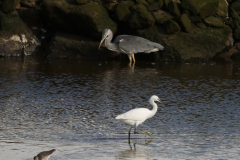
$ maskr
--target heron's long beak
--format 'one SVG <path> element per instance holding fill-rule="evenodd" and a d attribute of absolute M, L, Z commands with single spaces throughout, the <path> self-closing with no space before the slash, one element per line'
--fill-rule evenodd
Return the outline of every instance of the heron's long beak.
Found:
<path fill-rule="evenodd" d="M 99 50 L 101 46 L 104 41 L 107 37 L 107 35 L 104 35 L 104 36 L 101 41 L 99 46 Z"/>

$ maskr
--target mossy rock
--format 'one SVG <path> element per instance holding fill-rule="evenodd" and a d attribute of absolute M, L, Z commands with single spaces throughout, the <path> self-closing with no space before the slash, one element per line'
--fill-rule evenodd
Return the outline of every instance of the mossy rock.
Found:
<path fill-rule="evenodd" d="M 136 2 L 136 4 L 142 4 L 147 7 L 149 4 L 147 1 L 143 0 L 135 0 Z"/>
<path fill-rule="evenodd" d="M 161 9 L 163 5 L 163 0 L 159 0 L 155 2 L 150 4 L 148 7 L 148 10 L 151 12 L 156 11 Z"/>
<path fill-rule="evenodd" d="M 209 27 L 205 30 L 199 28 L 192 24 L 192 31 L 187 34 L 183 32 L 178 32 L 174 34 L 166 34 L 162 27 L 154 25 L 154 26 L 141 30 L 137 30 L 138 36 L 140 36 L 150 40 L 161 44 L 164 46 L 164 50 L 158 53 L 159 57 L 158 61 L 179 61 L 183 62 L 202 61 L 206 61 L 210 59 L 220 52 L 224 49 L 229 36 L 232 32 L 231 28 L 228 25 L 223 28 L 211 28 Z"/>
<path fill-rule="evenodd" d="M 10 12 L 15 10 L 16 8 L 16 7 L 20 6 L 20 0 L 3 0 L 2 5 L 2 11 L 5 12 Z"/>
<path fill-rule="evenodd" d="M 11 34 L 24 34 L 27 26 L 26 25 L 20 18 L 18 14 L 13 14 L 9 13 L 5 14 L 1 12 L 0 13 L 0 23 L 1 31 L 5 32 L 9 32 Z"/>
<path fill-rule="evenodd" d="M 164 26 L 167 33 L 171 34 L 181 31 L 181 28 L 175 21 L 171 20 L 166 22 L 165 22 Z"/>
<path fill-rule="evenodd" d="M 121 3 L 118 3 L 115 11 L 115 16 L 116 20 L 120 21 L 121 22 L 126 22 L 130 19 L 131 13 L 127 6 L 123 3 L 119 2 Z"/>
<path fill-rule="evenodd" d="M 145 0 L 150 4 L 151 4 L 155 2 L 155 0 Z"/>
<path fill-rule="evenodd" d="M 229 14 L 230 18 L 228 24 L 234 29 L 238 28 L 238 27 L 240 24 L 240 18 L 236 11 L 231 7 L 229 7 Z"/>
<path fill-rule="evenodd" d="M 46 23 L 55 30 L 65 31 L 71 33 L 76 33 L 91 36 L 96 38 L 100 38 L 104 29 L 108 28 L 112 30 L 114 34 L 115 33 L 117 29 L 117 24 L 110 18 L 108 13 L 104 7 L 96 3 L 92 2 L 88 3 L 84 5 L 73 5 L 69 4 L 66 0 L 43 0 L 41 4 L 41 7 L 44 18 Z"/>
<path fill-rule="evenodd" d="M 206 18 L 205 17 L 204 22 L 210 26 L 219 28 L 223 28 L 225 26 L 222 20 L 222 19 L 211 16 Z"/>
<path fill-rule="evenodd" d="M 190 16 L 189 18 L 192 23 L 198 23 L 202 22 L 202 19 L 198 16 Z"/>
<path fill-rule="evenodd" d="M 201 23 L 196 23 L 196 26 L 202 29 L 207 29 L 207 27 L 204 23 L 200 22 Z"/>
<path fill-rule="evenodd" d="M 235 10 L 238 15 L 240 15 L 240 0 L 236 0 L 232 2 L 230 6 Z"/>
<path fill-rule="evenodd" d="M 77 4 L 81 5 L 86 4 L 90 2 L 90 0 L 76 0 Z"/>
<path fill-rule="evenodd" d="M 168 6 L 170 13 L 176 16 L 180 16 L 180 11 L 178 5 L 175 1 L 172 1 L 168 3 Z"/>
<path fill-rule="evenodd" d="M 233 35 L 236 40 L 240 40 L 240 26 L 234 30 Z"/>
<path fill-rule="evenodd" d="M 180 21 L 182 29 L 187 32 L 190 32 L 191 30 L 191 25 L 192 27 L 191 22 L 186 14 L 182 14 L 180 17 Z"/>
<path fill-rule="evenodd" d="M 210 16 L 216 13 L 217 13 L 218 9 L 219 1 L 213 1 L 211 2 L 210 0 L 210 2 L 203 6 L 200 11 L 200 17 L 203 18 Z"/>
<path fill-rule="evenodd" d="M 227 1 L 225 0 L 219 0 L 219 4 L 217 14 L 222 17 L 227 17 L 228 15 L 228 9 L 229 5 Z"/>
<path fill-rule="evenodd" d="M 155 24 L 155 19 L 152 15 L 146 8 L 142 7 L 139 7 L 135 10 L 134 10 L 132 14 L 130 19 L 129 20 L 130 27 L 133 29 L 139 29 L 149 27 Z"/>
<path fill-rule="evenodd" d="M 118 2 L 124 4 L 128 9 L 132 8 L 135 4 L 135 2 L 131 0 L 128 0 L 124 1 Z"/>
<path fill-rule="evenodd" d="M 195 15 L 199 14 L 200 10 L 200 8 L 195 2 L 195 0 L 182 0 L 181 3 L 181 7 L 185 9 L 190 11 Z"/>
<path fill-rule="evenodd" d="M 154 12 L 153 15 L 155 18 L 157 26 L 158 25 L 162 25 L 167 21 L 168 21 L 172 19 L 174 17 L 167 12 L 165 12 L 161 10 L 160 11 Z"/>

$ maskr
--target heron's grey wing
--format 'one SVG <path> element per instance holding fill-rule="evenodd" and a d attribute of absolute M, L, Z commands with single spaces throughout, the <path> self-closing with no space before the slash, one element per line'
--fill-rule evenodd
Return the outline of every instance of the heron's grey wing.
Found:
<path fill-rule="evenodd" d="M 125 35 L 121 35 L 117 37 L 116 37 L 114 41 L 115 44 L 118 45 L 119 50 L 120 50 L 125 53 L 134 54 L 134 53 L 143 52 L 147 53 L 154 52 L 159 50 L 163 50 L 164 48 L 163 46 L 158 43 L 152 42 L 148 40 L 137 36 Z"/>

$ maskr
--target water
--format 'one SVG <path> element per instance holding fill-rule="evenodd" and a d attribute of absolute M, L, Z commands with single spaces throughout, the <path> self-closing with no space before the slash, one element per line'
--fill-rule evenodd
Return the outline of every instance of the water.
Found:
<path fill-rule="evenodd" d="M 240 159 L 239 137 L 240 127 L 240 109 L 239 105 L 240 99 L 240 63 L 201 63 L 197 64 L 159 63 L 148 61 L 137 61 L 134 68 L 128 65 L 127 61 L 119 62 L 98 62 L 92 61 L 88 62 L 64 60 L 51 60 L 35 57 L 0 59 L 0 159 L 17 160 L 29 160 L 42 151 L 56 149 L 50 160 L 91 159 L 172 159 Z M 129 127 L 122 124 L 114 119 L 116 115 L 137 107 L 152 107 L 148 104 L 148 100 L 152 94 L 158 95 L 166 107 L 159 103 L 159 109 L 155 116 L 138 127 L 138 131 L 145 130 L 152 132 L 155 136 L 146 138 L 141 134 L 132 135 L 131 145 L 129 145 L 127 139 Z"/>

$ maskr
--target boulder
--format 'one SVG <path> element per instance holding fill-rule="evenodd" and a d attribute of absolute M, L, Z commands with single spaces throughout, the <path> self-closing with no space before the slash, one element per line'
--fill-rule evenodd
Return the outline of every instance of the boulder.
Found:
<path fill-rule="evenodd" d="M 230 6 L 235 10 L 238 15 L 240 15 L 240 0 L 236 0 L 232 2 Z"/>
<path fill-rule="evenodd" d="M 116 52 L 112 52 L 103 47 L 99 51 L 98 48 L 100 42 L 86 36 L 83 36 L 74 34 L 70 34 L 62 32 L 57 32 L 55 36 L 53 37 L 50 49 L 50 53 L 47 58 L 56 59 L 60 59 L 64 58 L 73 59 L 79 58 L 80 59 L 101 60 L 111 58 L 117 55 L 117 53 Z M 101 50 L 103 50 L 106 52 L 101 52 Z"/>
<path fill-rule="evenodd" d="M 180 16 L 180 11 L 178 5 L 179 4 L 174 1 L 170 1 L 168 4 L 168 6 L 170 13 L 176 16 Z"/>
<path fill-rule="evenodd" d="M 149 4 L 148 9 L 150 12 L 156 11 L 161 9 L 163 5 L 163 0 L 159 0 L 153 3 Z"/>
<path fill-rule="evenodd" d="M 205 17 L 204 22 L 210 26 L 219 28 L 223 28 L 225 25 L 222 20 L 222 19 L 215 17 L 211 16 L 206 18 Z"/>
<path fill-rule="evenodd" d="M 207 27 L 204 23 L 200 22 L 201 23 L 196 23 L 196 26 L 202 29 L 207 29 Z"/>
<path fill-rule="evenodd" d="M 90 2 L 90 0 L 76 0 L 77 4 L 81 5 L 86 4 Z"/>
<path fill-rule="evenodd" d="M 2 5 L 2 11 L 6 13 L 13 11 L 18 7 L 20 6 L 20 0 L 3 0 Z"/>
<path fill-rule="evenodd" d="M 149 27 L 155 24 L 155 19 L 149 11 L 141 4 L 136 6 L 135 5 L 136 9 L 133 12 L 129 20 L 130 27 L 133 29 L 140 29 Z"/>
<path fill-rule="evenodd" d="M 42 31 L 42 28 L 38 29 L 39 28 L 32 28 L 34 23 L 34 27 L 39 26 L 41 26 L 42 21 L 38 21 L 38 23 L 35 22 L 38 20 L 37 17 L 34 17 L 34 14 L 30 14 L 35 21 L 33 23 L 30 19 L 31 23 L 26 22 L 26 25 L 24 19 L 20 18 L 22 14 L 15 11 L 14 12 L 5 14 L 0 12 L 0 21 L 1 25 L 0 38 L 1 39 L 0 46 L 0 56 L 19 56 L 34 55 L 43 53 L 43 48 L 41 45 L 42 37 L 44 36 L 45 32 Z M 27 17 L 24 18 L 28 19 Z"/>
<path fill-rule="evenodd" d="M 127 5 L 124 3 L 120 3 L 122 2 L 118 3 L 115 11 L 115 19 L 121 22 L 127 22 L 130 18 L 131 14 L 130 10 L 129 10 Z"/>
<path fill-rule="evenodd" d="M 184 62 L 201 61 L 205 61 L 210 59 L 220 52 L 225 48 L 228 37 L 232 31 L 230 27 L 226 26 L 223 28 L 212 28 L 208 27 L 204 30 L 199 28 L 192 24 L 192 30 L 190 33 L 178 32 L 174 34 L 165 34 L 165 32 L 162 28 L 158 26 L 154 26 L 141 30 L 137 30 L 138 35 L 140 36 L 161 44 L 164 46 L 164 50 L 159 53 L 155 53 L 158 55 L 158 61 L 180 61 Z"/>
<path fill-rule="evenodd" d="M 191 22 L 186 14 L 182 14 L 180 17 L 180 22 L 181 26 L 184 31 L 189 32 L 191 31 L 191 25 L 192 27 Z"/>
<path fill-rule="evenodd" d="M 240 24 L 240 18 L 236 11 L 231 7 L 229 7 L 229 15 L 230 17 L 228 23 L 233 29 L 239 28 L 238 27 Z"/>
<path fill-rule="evenodd" d="M 171 34 L 181 31 L 181 27 L 177 24 L 179 23 L 174 22 L 176 21 L 170 20 L 166 22 L 165 22 L 164 26 L 167 33 Z"/>
<path fill-rule="evenodd" d="M 201 7 L 200 12 L 200 17 L 203 18 L 210 16 L 216 13 L 217 13 L 218 9 L 219 1 L 217 0 L 213 1 L 210 1 L 203 6 Z"/>
<path fill-rule="evenodd" d="M 237 26 L 239 27 L 235 29 L 233 33 L 234 37 L 236 40 L 240 40 L 240 26 Z"/>
<path fill-rule="evenodd" d="M 190 11 L 195 15 L 199 14 L 200 10 L 199 6 L 195 3 L 195 0 L 182 0 L 181 5 L 181 7 L 185 9 Z"/>
<path fill-rule="evenodd" d="M 107 28 L 111 29 L 114 33 L 116 32 L 117 28 L 117 24 L 111 19 L 110 18 L 108 13 L 105 8 L 98 4 L 93 2 L 85 4 L 86 5 L 75 5 L 71 4 L 66 0 L 44 0 L 41 4 L 41 10 L 42 8 L 43 15 L 47 24 L 55 30 L 60 30 L 65 31 L 71 33 L 77 33 L 94 37 L 98 38 L 101 37 L 102 31 Z"/>
<path fill-rule="evenodd" d="M 167 12 L 160 10 L 155 12 L 154 11 L 153 15 L 156 21 L 157 26 L 158 25 L 162 25 L 167 21 L 171 20 L 173 17 L 172 15 L 171 15 Z"/>
<path fill-rule="evenodd" d="M 20 0 L 20 3 L 22 7 L 25 7 L 32 8 L 36 6 L 36 0 Z"/>

